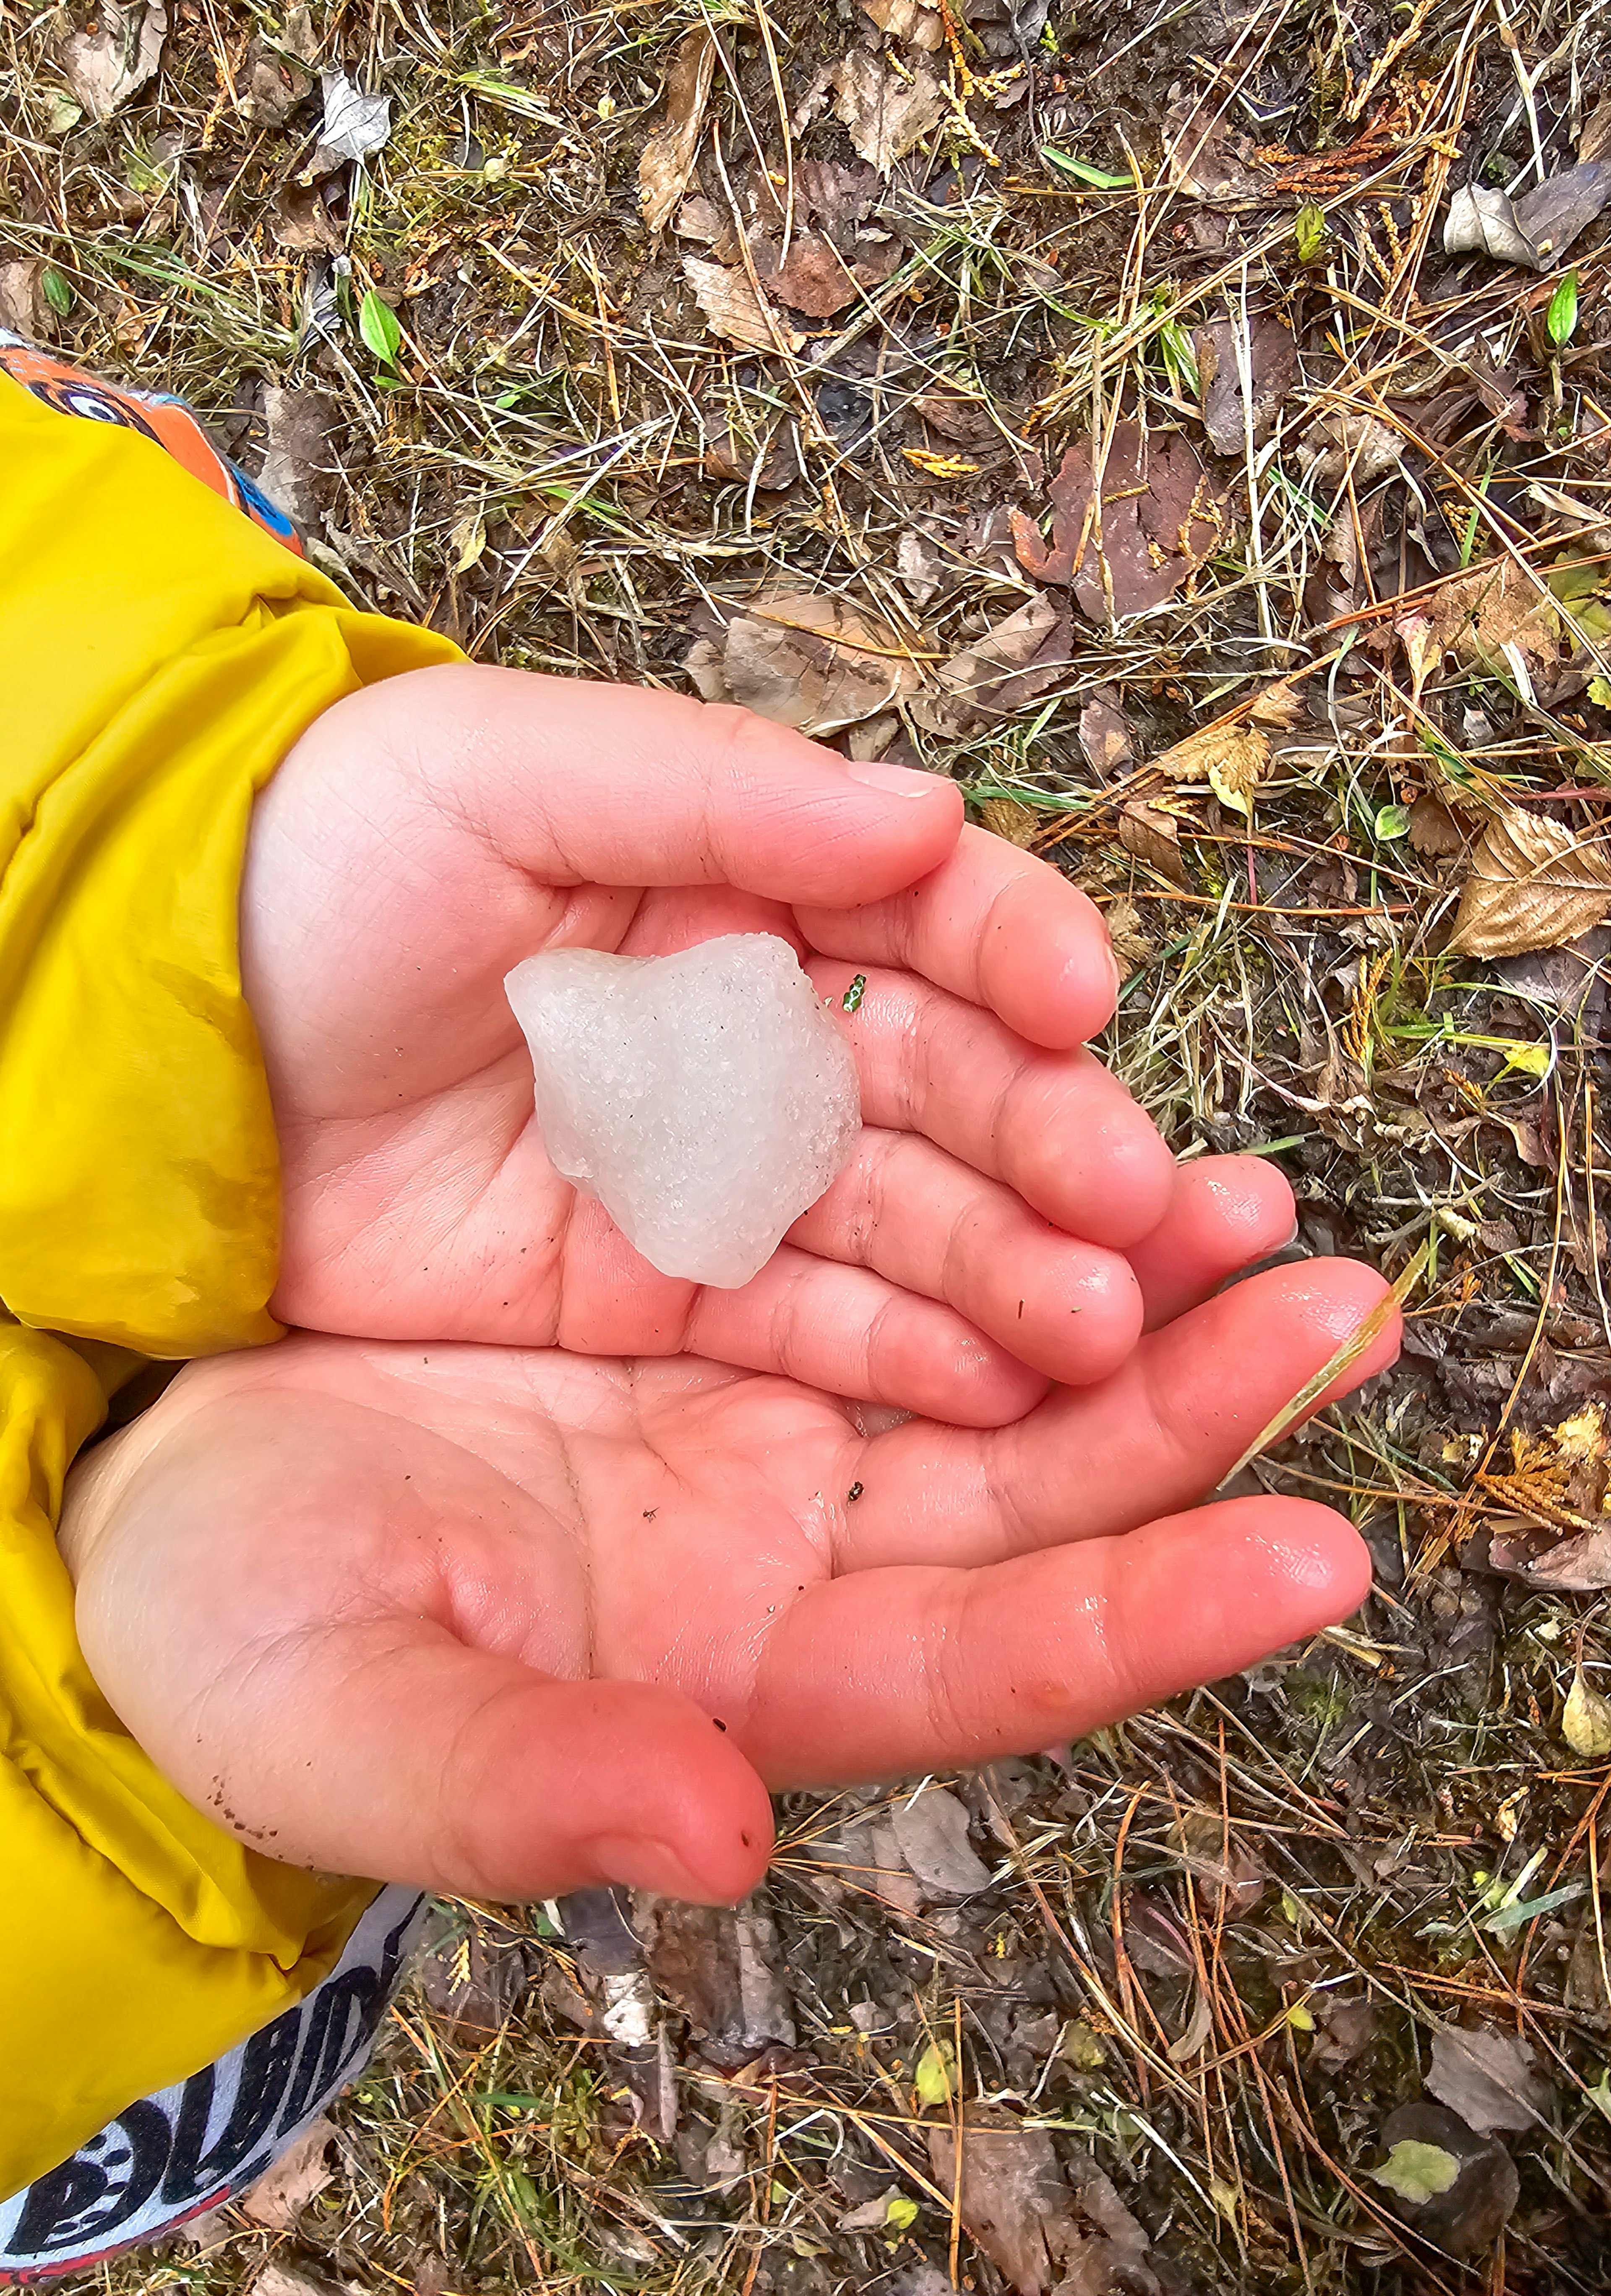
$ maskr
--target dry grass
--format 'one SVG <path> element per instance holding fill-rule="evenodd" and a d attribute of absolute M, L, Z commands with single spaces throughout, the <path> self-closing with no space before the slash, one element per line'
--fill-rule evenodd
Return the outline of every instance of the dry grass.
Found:
<path fill-rule="evenodd" d="M 813 166 L 849 154 L 832 111 L 800 111 L 819 72 L 875 36 L 860 10 L 789 5 L 346 7 L 314 21 L 316 51 L 393 96 L 390 144 L 323 205 L 307 184 L 318 96 L 272 127 L 246 118 L 254 34 L 295 35 L 268 12 L 183 0 L 157 85 L 102 127 L 62 120 L 57 12 L 5 19 L 0 238 L 68 354 L 193 399 L 249 463 L 266 446 L 266 389 L 322 394 L 334 449 L 306 456 L 317 551 L 356 591 L 510 664 L 681 685 L 689 641 L 767 588 L 832 593 L 911 665 L 907 707 L 859 737 L 956 775 L 997 830 L 1046 850 L 1104 902 L 1132 965 L 1110 1051 L 1181 1154 L 1254 1146 L 1293 1177 L 1309 1247 L 1365 1254 L 1395 1277 L 1424 1253 L 1402 1368 L 1253 1474 L 1349 1508 L 1374 1544 L 1380 1589 L 1346 1632 L 968 1793 L 993 1886 L 961 1907 L 907 1911 L 885 1882 L 816 1854 L 844 1811 L 791 1803 L 771 1898 L 795 2050 L 722 2055 L 674 2015 L 652 2077 L 584 2017 L 548 1923 L 474 1934 L 549 1980 L 483 2044 L 413 1995 L 340 2113 L 340 2173 L 290 2244 L 240 2229 L 106 2273 L 108 2289 L 234 2288 L 270 2248 L 362 2287 L 775 2291 L 1002 2285 L 935 2177 L 924 2126 L 991 2109 L 1076 2139 L 1116 2182 L 1180 2288 L 1589 2292 L 1611 2284 L 1611 2013 L 1600 1889 L 1611 1767 L 1570 1753 L 1560 1724 L 1576 1654 L 1604 1681 L 1603 1606 L 1482 1568 L 1495 1527 L 1525 1554 L 1594 1529 L 1605 1485 L 1592 1416 L 1611 1366 L 1605 1281 L 1605 936 L 1491 963 L 1449 947 L 1474 837 L 1508 808 L 1598 848 L 1610 786 L 1610 258 L 1598 225 L 1574 248 L 1579 315 L 1563 345 L 1546 323 L 1560 279 L 1440 252 L 1446 191 L 1566 168 L 1604 76 L 1605 8 L 1427 0 L 1394 10 L 1236 0 L 1058 16 L 1018 51 L 1003 0 L 945 17 L 938 119 L 862 221 L 895 246 L 887 275 L 760 354 L 713 337 L 681 268 L 690 242 L 644 232 L 636 172 L 676 43 L 704 23 L 718 47 L 695 191 L 742 276 L 746 226 L 795 230 Z M 1005 529 L 1070 446 L 1133 418 L 1192 444 L 1213 479 L 1214 536 L 1191 580 L 1145 615 L 1059 623 L 1049 673 L 1003 711 L 928 708 L 944 663 L 1037 596 Z M 1372 2177 L 1384 2115 L 1421 2090 L 1432 2034 L 1456 2019 L 1522 2038 L 1550 2087 L 1537 2124 L 1509 2136 L 1522 2187 L 1508 2231 L 1462 2264 L 1416 2236 Z M 1274 408 L 1214 454 L 1198 402 L 1206 342 L 1256 369 L 1283 326 L 1293 369 Z M 1164 753 L 1198 726 L 1255 738 L 1251 810 L 1231 768 Z M 1507 619 L 1462 637 L 1457 604 L 1477 566 L 1509 567 Z M 841 2217 L 887 2185 L 917 2203 L 909 2224 L 846 2233 Z M 378 359 L 358 326 L 370 291 L 402 322 L 395 365 Z M 1121 714 L 1127 758 L 1080 734 L 1093 701 Z M 914 2071 L 944 2042 L 962 2068 L 924 2103 Z M 1342 2058 L 1337 2005 L 1369 2004 L 1369 2039 Z"/>

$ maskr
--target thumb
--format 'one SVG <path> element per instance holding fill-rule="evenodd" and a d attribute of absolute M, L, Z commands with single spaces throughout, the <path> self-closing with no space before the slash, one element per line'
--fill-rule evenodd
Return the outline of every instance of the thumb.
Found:
<path fill-rule="evenodd" d="M 773 1836 L 769 1797 L 760 1779 L 723 1730 L 686 1696 L 644 1683 L 552 1679 L 505 1655 L 471 1649 L 434 1621 L 391 1620 L 316 1631 L 258 1679 L 273 1710 L 273 1723 L 247 1723 L 255 1695 L 233 1710 L 234 1760 L 211 1747 L 209 1770 L 224 1775 L 229 1812 L 242 1833 L 279 1858 L 495 1900 L 549 1897 L 614 1882 L 696 1902 L 736 1902 L 764 1875 Z M 269 1678 L 282 1662 L 292 1671 L 275 1686 Z"/>
<path fill-rule="evenodd" d="M 434 801 L 454 823 L 476 822 L 485 845 L 543 883 L 631 887 L 724 884 L 777 901 L 854 906 L 898 892 L 938 868 L 955 847 L 964 820 L 961 792 L 945 776 L 881 763 L 848 762 L 796 732 L 736 708 L 699 704 L 688 697 L 474 664 L 421 670 L 366 689 L 334 707 L 305 740 L 285 789 L 322 761 L 349 775 L 353 755 L 420 758 Z"/>

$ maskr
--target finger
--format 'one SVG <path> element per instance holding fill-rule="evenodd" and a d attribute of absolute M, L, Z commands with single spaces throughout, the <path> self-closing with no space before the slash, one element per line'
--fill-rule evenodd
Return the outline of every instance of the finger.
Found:
<path fill-rule="evenodd" d="M 789 1377 L 830 1393 L 895 1406 L 962 1428 L 995 1428 L 1019 1418 L 1046 1393 L 1046 1377 L 944 1303 L 917 1296 L 864 1267 L 842 1266 L 784 1244 L 752 1282 L 735 1291 L 703 1290 L 694 1299 L 681 1345 L 689 1353 Z"/>
<path fill-rule="evenodd" d="M 1166 1213 L 1174 1187 L 1174 1163 L 1153 1125 L 1124 1088 L 1091 1053 L 1082 1050 L 1049 1051 L 1028 1042 L 997 1018 L 908 972 L 869 969 L 846 1030 L 859 1065 L 864 1123 L 921 1134 L 981 1174 L 1005 1183 L 1052 1225 L 1100 1244 L 1122 1249 L 1151 1233 Z M 842 1007 L 859 967 L 818 957 L 807 966 L 819 992 Z"/>
<path fill-rule="evenodd" d="M 656 887 L 719 883 L 789 902 L 879 900 L 938 867 L 953 849 L 963 816 L 960 791 L 943 777 L 879 764 L 847 763 L 796 733 L 736 709 L 706 706 L 683 695 L 459 664 L 372 688 L 365 698 L 372 717 L 390 693 L 406 755 L 416 756 L 443 811 L 473 827 L 503 858 L 547 883 Z"/>
<path fill-rule="evenodd" d="M 1231 1673 L 1353 1612 L 1370 1588 L 1371 1565 L 1362 1540 L 1339 1514 L 1302 1500 L 1256 1497 L 1165 1518 L 1119 1538 L 1103 1538 L 977 1570 L 887 1569 L 824 1582 L 791 1610 L 771 1640 L 745 1749 L 774 1789 L 982 1764 L 1084 1734 L 1198 1683 Z"/>
<path fill-rule="evenodd" d="M 733 1741 L 683 1695 L 642 1683 L 557 1680 L 522 1663 L 511 1620 L 491 1603 L 484 1578 L 457 1578 L 443 1519 L 367 1411 L 315 1397 L 247 1394 L 204 1405 L 120 1477 L 113 1535 L 82 1539 L 77 1617 L 85 1653 L 125 1725 L 196 1806 L 266 1855 L 285 1862 L 496 1898 L 547 1896 L 614 1881 L 699 1900 L 730 1903 L 754 1887 L 767 1862 L 772 1824 L 765 1791 Z M 518 1508 L 501 1476 L 446 1442 L 436 1443 L 461 1492 L 468 1536 L 510 1535 Z M 218 1568 L 218 1547 L 243 1521 L 279 1559 L 275 1577 Z M 430 1438 L 413 1429 L 408 1464 L 429 1464 Z M 356 1483 L 349 1462 L 357 1447 L 372 1472 Z M 547 1520 L 533 1501 L 528 1531 Z"/>
<path fill-rule="evenodd" d="M 1096 906 L 1054 868 L 981 829 L 967 828 L 949 857 L 921 882 L 860 906 L 840 895 L 829 906 L 799 906 L 799 922 L 813 947 L 826 955 L 907 969 L 990 1011 L 1034 1045 L 1069 1048 L 1101 1030 L 1113 1013 L 1119 981 L 1106 926 Z"/>
<path fill-rule="evenodd" d="M 1019 1424 L 985 1435 L 908 1424 L 882 1434 L 866 1447 L 856 1473 L 863 1487 L 857 1506 L 844 1513 L 837 1566 L 852 1570 L 914 1561 L 976 1566 L 1059 1541 L 1110 1536 L 1191 1504 L 1217 1487 L 1249 1445 L 1378 1307 L 1388 1287 L 1370 1267 L 1345 1259 L 1315 1259 L 1254 1276 L 1146 1338 L 1111 1378 L 1087 1390 L 1058 1390 Z M 1360 1358 L 1312 1408 L 1318 1411 L 1393 1360 L 1400 1345 L 1396 1316 Z"/>
<path fill-rule="evenodd" d="M 1205 1158 L 1177 1167 L 1170 1204 L 1157 1227 L 1125 1253 L 1144 1297 L 1147 1330 L 1154 1329 L 1209 1297 L 1224 1279 L 1288 1245 L 1297 1233 L 1293 1193 L 1283 1174 L 1267 1159 L 1249 1154 Z"/>
<path fill-rule="evenodd" d="M 912 1134 L 863 1128 L 848 1168 L 789 1232 L 790 1242 L 824 1260 L 869 1267 L 904 1292 L 944 1302 L 1010 1353 L 1055 1380 L 1078 1385 L 1105 1377 L 1129 1354 L 1142 1329 L 1142 1292 L 1124 1257 L 1065 1235 L 1026 1208 L 1020 1197 Z"/>

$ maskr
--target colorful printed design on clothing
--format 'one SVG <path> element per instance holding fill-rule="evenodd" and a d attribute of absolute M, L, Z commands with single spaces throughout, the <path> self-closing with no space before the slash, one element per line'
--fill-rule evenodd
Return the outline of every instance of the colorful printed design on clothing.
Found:
<path fill-rule="evenodd" d="M 418 1931 L 427 1902 L 409 1889 L 390 1885 L 368 1906 L 336 1968 L 310 1995 L 222 2059 L 176 2087 L 132 2104 L 65 2162 L 0 2206 L 0 2285 L 80 2274 L 127 2248 L 146 2243 L 249 2187 L 363 2068 Z"/>
<path fill-rule="evenodd" d="M 133 430 L 166 449 L 183 467 L 298 555 L 303 552 L 293 524 L 244 473 L 215 449 L 196 415 L 176 397 L 137 391 L 102 381 L 51 357 L 18 336 L 0 328 L 0 369 L 55 411 Z"/>

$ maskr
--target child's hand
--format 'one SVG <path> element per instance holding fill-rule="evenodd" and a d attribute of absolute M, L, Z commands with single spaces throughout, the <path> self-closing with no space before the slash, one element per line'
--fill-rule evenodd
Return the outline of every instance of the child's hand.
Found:
<path fill-rule="evenodd" d="M 1173 1314 L 1290 1233 L 1291 1199 L 1276 1172 L 1221 1160 L 1182 1189 L 1154 1128 L 1081 1042 L 1109 1017 L 1116 980 L 1099 912 L 1052 868 L 962 823 L 960 793 L 942 778 L 854 765 L 747 714 L 655 693 L 462 667 L 400 676 L 342 702 L 309 729 L 258 803 L 243 891 L 242 967 L 269 1068 L 283 1165 L 284 1242 L 275 1312 L 290 1323 L 358 1336 L 491 1341 L 602 1354 L 692 1352 L 971 1424 L 997 1424 L 1029 1408 L 1051 1381 L 1091 1382 L 1124 1360 L 1150 1309 Z M 850 1035 L 860 1059 L 866 1130 L 850 1167 L 756 1280 L 737 1292 L 706 1291 L 650 1269 L 595 1203 L 554 1175 L 532 1119 L 529 1059 L 501 987 L 506 970 L 541 947 L 577 944 L 651 955 L 734 930 L 789 937 L 827 995 L 869 976 Z"/>
<path fill-rule="evenodd" d="M 86 1659 L 119 1715 L 183 1792 L 274 1857 L 493 1898 L 542 1896 L 612 1880 L 695 1898 L 736 1898 L 759 1876 L 771 1839 L 765 1789 L 942 1769 L 1047 1746 L 1234 1668 L 1348 1614 L 1370 1585 L 1367 1552 L 1342 1517 L 1305 1501 L 1263 1496 L 1186 1513 L 1383 1296 L 1380 1278 L 1352 1262 L 1317 1261 L 1255 1276 L 1150 1337 L 1103 1386 L 1057 1393 L 1014 1427 L 982 1432 L 916 1421 L 865 1439 L 832 1400 L 788 1383 L 691 1360 L 593 1362 L 560 1352 L 376 1345 L 307 1336 L 191 1366 L 134 1426 L 100 1447 L 71 1479 L 61 1532 Z M 1394 1327 L 1352 1370 L 1345 1389 L 1393 1357 Z"/>

